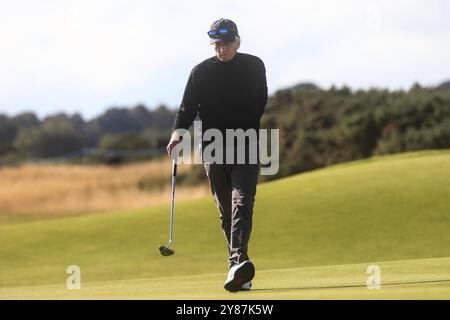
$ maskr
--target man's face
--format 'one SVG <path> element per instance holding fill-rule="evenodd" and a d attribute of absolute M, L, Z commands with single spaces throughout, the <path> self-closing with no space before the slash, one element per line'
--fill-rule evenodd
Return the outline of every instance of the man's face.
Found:
<path fill-rule="evenodd" d="M 214 48 L 216 55 L 222 62 L 226 62 L 231 60 L 232 59 L 233 59 L 236 54 L 239 47 L 239 42 L 237 41 L 231 42 L 227 42 L 219 41 L 221 42 L 217 42 L 212 45 Z"/>

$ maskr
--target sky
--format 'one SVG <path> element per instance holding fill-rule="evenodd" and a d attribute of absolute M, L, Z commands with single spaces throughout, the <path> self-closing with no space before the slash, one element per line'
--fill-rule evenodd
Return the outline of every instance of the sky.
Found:
<path fill-rule="evenodd" d="M 151 108 L 164 104 L 175 109 L 179 106 L 189 72 L 195 65 L 214 54 L 207 35 L 211 23 L 220 18 L 230 18 L 237 24 L 241 38 L 240 52 L 249 53 L 260 57 L 266 65 L 269 94 L 301 82 L 312 82 L 324 88 L 347 85 L 354 89 L 366 89 L 372 87 L 395 89 L 408 89 L 416 82 L 426 86 L 436 85 L 450 78 L 450 0 L 384 0 L 374 1 L 340 0 L 291 1 L 239 0 L 218 1 L 146 0 L 0 0 L 0 113 L 12 115 L 31 110 L 41 117 L 59 112 L 80 113 L 86 120 L 95 117 L 110 107 L 130 107 L 141 103 Z"/>

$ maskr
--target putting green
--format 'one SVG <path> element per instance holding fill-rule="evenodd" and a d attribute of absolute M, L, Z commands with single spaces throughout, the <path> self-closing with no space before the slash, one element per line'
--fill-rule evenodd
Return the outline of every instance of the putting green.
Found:
<path fill-rule="evenodd" d="M 376 263 L 381 273 L 381 284 L 379 289 L 368 289 L 367 280 L 370 275 L 366 273 L 369 263 L 361 264 L 270 270 L 257 272 L 252 292 L 226 293 L 222 287 L 224 276 L 220 274 L 213 274 L 190 276 L 101 282 L 83 283 L 80 290 L 70 290 L 62 285 L 9 288 L 0 289 L 0 299 L 156 299 L 197 299 L 201 300 L 210 299 L 450 299 L 450 258 L 410 260 Z"/>
<path fill-rule="evenodd" d="M 450 150 L 408 153 L 368 159 L 334 166 L 259 185 L 255 203 L 254 222 L 249 253 L 259 272 L 253 296 L 264 298 L 276 293 L 278 297 L 309 297 L 316 289 L 300 290 L 296 294 L 282 288 L 301 288 L 305 282 L 295 282 L 308 267 L 366 264 L 370 261 L 397 261 L 449 257 L 450 242 Z M 218 214 L 211 196 L 200 200 L 177 202 L 175 207 L 174 256 L 162 257 L 157 249 L 158 245 L 167 243 L 170 205 L 135 210 L 0 226 L 0 292 L 11 294 L 12 287 L 57 286 L 65 286 L 67 276 L 66 270 L 69 265 L 78 265 L 81 269 L 84 288 L 80 293 L 64 293 L 61 297 L 82 295 L 88 298 L 91 283 L 93 296 L 118 297 L 170 297 L 172 293 L 177 297 L 199 298 L 224 297 L 221 286 L 227 271 L 226 246 L 219 224 Z M 420 290 L 431 287 L 430 295 L 446 295 L 447 283 L 405 285 L 394 290 L 411 295 L 417 289 L 418 298 L 423 297 Z M 378 294 L 363 288 L 329 288 L 329 293 L 349 291 L 347 297 L 358 293 L 367 298 Z M 270 279 L 283 269 L 298 270 L 300 274 L 272 284 Z M 101 288 L 124 285 L 124 291 L 103 289 L 96 294 L 97 285 Z M 184 284 L 188 288 L 177 296 L 177 286 Z M 205 279 L 205 283 L 197 287 L 195 279 Z M 278 289 L 283 289 L 275 292 L 261 289 Z M 316 295 L 324 293 L 321 288 Z"/>

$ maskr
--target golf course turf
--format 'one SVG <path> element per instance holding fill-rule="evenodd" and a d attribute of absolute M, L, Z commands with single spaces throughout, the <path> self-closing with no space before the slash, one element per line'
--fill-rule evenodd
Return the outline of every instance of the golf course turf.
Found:
<path fill-rule="evenodd" d="M 269 270 L 260 271 L 255 280 L 255 284 L 251 292 L 226 293 L 222 288 L 223 274 L 214 274 L 111 281 L 85 283 L 80 290 L 69 290 L 63 285 L 58 285 L 8 288 L 0 291 L 0 299 L 124 299 L 241 299 L 450 299 L 450 258 L 430 259 L 408 260 L 377 263 L 381 270 L 382 281 L 380 289 L 368 289 L 366 283 L 367 276 L 366 269 L 369 264 L 361 264 Z"/>
<path fill-rule="evenodd" d="M 45 298 L 69 299 L 77 298 L 200 299 L 314 299 L 318 298 L 351 299 L 407 299 L 450 298 L 450 150 L 414 152 L 374 158 L 342 164 L 258 185 L 249 254 L 257 269 L 252 291 L 233 294 L 224 292 L 222 286 L 227 274 L 226 244 L 220 228 L 217 210 L 211 197 L 175 203 L 174 247 L 176 255 L 162 258 L 157 245 L 167 242 L 170 204 L 142 209 L 6 225 L 0 225 L 0 299 Z M 68 265 L 78 265 L 81 269 L 82 288 L 78 290 L 65 289 Z M 370 290 L 366 287 L 367 267 L 374 264 L 381 269 L 381 289 Z"/>

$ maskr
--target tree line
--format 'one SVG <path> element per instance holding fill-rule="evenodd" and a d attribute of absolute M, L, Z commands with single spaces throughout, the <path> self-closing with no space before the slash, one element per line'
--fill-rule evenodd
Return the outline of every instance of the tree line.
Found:
<path fill-rule="evenodd" d="M 390 91 L 386 89 L 352 90 L 346 86 L 340 88 L 332 87 L 325 91 L 311 84 L 304 84 L 276 92 L 269 100 L 266 113 L 262 119 L 262 128 L 280 128 L 280 170 L 277 176 L 264 176 L 263 179 L 272 179 L 348 161 L 379 155 L 426 149 L 437 149 L 450 148 L 450 82 L 445 82 L 439 86 L 427 88 L 415 83 L 409 90 Z"/>
<path fill-rule="evenodd" d="M 12 117 L 0 114 L 0 162 L 5 163 L 36 159 L 57 157 L 75 152 L 84 148 L 97 148 L 101 150 L 138 150 L 164 148 L 170 135 L 171 129 L 176 112 L 163 105 L 159 106 L 153 110 L 149 110 L 143 105 L 138 105 L 130 108 L 124 107 L 112 107 L 99 116 L 86 122 L 80 114 L 68 115 L 64 113 L 60 113 L 46 117 L 41 120 L 32 112 L 25 112 Z"/>
<path fill-rule="evenodd" d="M 324 90 L 313 84 L 305 83 L 277 91 L 270 97 L 261 124 L 262 128 L 280 128 L 280 172 L 275 176 L 261 176 L 262 180 L 272 179 L 319 168 L 338 163 L 379 155 L 417 150 L 450 148 L 450 81 L 435 87 L 422 87 L 417 83 L 408 90 L 390 90 L 373 88 L 366 90 L 353 90 L 346 86 L 334 87 Z M 112 107 L 94 119 L 86 121 L 78 114 L 69 115 L 62 113 L 49 116 L 41 120 L 32 112 L 22 113 L 12 117 L 0 114 L 0 164 L 22 160 L 55 157 L 85 148 L 97 148 L 101 150 L 144 150 L 150 148 L 164 149 L 168 141 L 176 111 L 163 105 L 149 111 L 143 104 L 132 107 Z"/>

